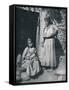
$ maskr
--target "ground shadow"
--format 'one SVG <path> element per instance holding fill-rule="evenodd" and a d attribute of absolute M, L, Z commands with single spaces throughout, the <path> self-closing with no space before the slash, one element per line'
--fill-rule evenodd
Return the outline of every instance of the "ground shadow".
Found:
<path fill-rule="evenodd" d="M 31 77 L 31 78 L 36 79 L 38 79 L 40 75 L 44 74 L 43 73 L 43 69 L 41 67 L 41 71 L 37 74 L 36 75 Z"/>
<path fill-rule="evenodd" d="M 58 67 L 60 61 L 59 60 L 60 56 L 64 56 L 64 51 L 60 42 L 56 37 L 55 39 L 55 46 L 56 54 L 57 66 Z"/>

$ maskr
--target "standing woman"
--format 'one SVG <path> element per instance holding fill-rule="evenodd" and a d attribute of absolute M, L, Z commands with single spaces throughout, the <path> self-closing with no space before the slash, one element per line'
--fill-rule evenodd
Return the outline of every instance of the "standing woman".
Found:
<path fill-rule="evenodd" d="M 43 46 L 44 50 L 43 59 L 43 66 L 47 66 L 46 67 L 50 68 L 50 70 L 53 70 L 54 67 L 55 69 L 57 65 L 56 58 L 55 44 L 55 38 L 57 33 L 57 29 L 56 25 L 52 24 L 52 22 L 50 18 L 50 16 L 46 17 L 48 18 L 44 18 L 45 22 L 45 27 L 43 33 Z"/>

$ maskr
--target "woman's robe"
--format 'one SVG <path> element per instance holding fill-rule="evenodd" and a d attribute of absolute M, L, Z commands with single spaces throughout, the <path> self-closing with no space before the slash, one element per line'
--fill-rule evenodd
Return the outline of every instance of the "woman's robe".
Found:
<path fill-rule="evenodd" d="M 45 28 L 45 30 L 43 34 L 44 41 L 44 45 L 43 49 L 44 47 L 43 57 L 42 64 L 43 66 L 52 67 L 56 67 L 57 63 L 56 62 L 56 57 L 55 44 L 55 38 L 57 31 L 57 27 L 55 25 L 51 25 L 47 28 Z"/>
<path fill-rule="evenodd" d="M 21 67 L 26 69 L 27 73 L 29 76 L 33 76 L 39 73 L 40 71 L 40 66 L 37 55 L 36 54 L 36 49 L 33 47 L 29 49 L 30 48 L 26 47 L 23 53 L 22 58 L 22 66 Z M 29 57 L 29 58 L 28 59 L 28 57 Z"/>

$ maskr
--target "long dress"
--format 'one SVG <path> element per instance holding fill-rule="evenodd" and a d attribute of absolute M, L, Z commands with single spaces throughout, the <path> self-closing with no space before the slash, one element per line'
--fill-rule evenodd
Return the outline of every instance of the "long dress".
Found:
<path fill-rule="evenodd" d="M 56 67 L 57 63 L 56 62 L 56 58 L 55 45 L 55 38 L 57 30 L 57 27 L 55 25 L 51 25 L 46 29 L 45 27 L 45 30 L 43 34 L 44 42 L 44 47 L 43 60 L 42 62 L 43 66 L 52 67 Z"/>
<path fill-rule="evenodd" d="M 22 55 L 23 60 L 22 58 L 23 62 L 22 60 L 22 66 L 21 67 L 25 69 L 26 69 L 27 74 L 30 76 L 34 76 L 40 72 L 40 66 L 38 58 L 36 54 L 36 49 L 34 47 L 30 48 L 26 47 Z M 28 57 L 29 57 L 29 58 L 28 59 Z"/>

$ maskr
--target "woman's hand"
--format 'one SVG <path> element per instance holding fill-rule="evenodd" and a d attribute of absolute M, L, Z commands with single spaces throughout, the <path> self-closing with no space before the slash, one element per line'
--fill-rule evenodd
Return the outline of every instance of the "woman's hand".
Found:
<path fill-rule="evenodd" d="M 23 60 L 22 63 L 23 65 L 25 62 L 25 60 Z"/>
<path fill-rule="evenodd" d="M 34 58 L 36 56 L 34 52 L 30 57 L 30 60 Z"/>
<path fill-rule="evenodd" d="M 28 60 L 30 60 L 30 57 L 28 56 L 25 58 Z"/>
<path fill-rule="evenodd" d="M 42 41 L 41 46 L 44 47 L 44 43 Z"/>

